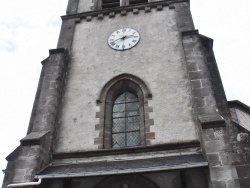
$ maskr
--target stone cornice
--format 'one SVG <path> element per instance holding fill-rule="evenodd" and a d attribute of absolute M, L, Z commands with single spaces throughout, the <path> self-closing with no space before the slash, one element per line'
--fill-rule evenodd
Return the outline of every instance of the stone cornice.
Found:
<path fill-rule="evenodd" d="M 129 12 L 134 10 L 135 9 L 141 10 L 145 10 L 146 7 L 160 9 L 165 6 L 169 6 L 170 9 L 174 9 L 174 3 L 189 2 L 189 0 L 164 0 L 166 1 L 149 2 L 149 3 L 133 5 L 123 6 L 110 9 L 105 9 L 101 10 L 91 11 L 80 13 L 67 15 L 61 16 L 62 20 L 75 19 L 85 19 L 88 17 L 98 17 L 98 15 L 110 15 L 110 13 L 121 13 L 122 11 Z"/>
<path fill-rule="evenodd" d="M 58 48 L 56 49 L 50 49 L 49 52 L 50 55 L 55 54 L 62 53 L 66 53 L 69 51 L 65 48 Z"/>
<path fill-rule="evenodd" d="M 190 30 L 188 31 L 184 31 L 182 32 L 182 36 L 186 36 L 195 35 L 199 34 L 199 31 L 197 30 Z"/>
<path fill-rule="evenodd" d="M 200 142 L 198 141 L 189 141 L 191 142 L 179 143 L 163 144 L 159 145 L 155 145 L 139 147 L 128 148 L 116 149 L 102 149 L 91 151 L 76 152 L 64 153 L 55 153 L 52 155 L 53 159 L 62 159 L 73 158 L 90 157 L 99 156 L 116 155 L 134 153 L 140 153 L 158 151 L 167 150 L 184 149 L 191 148 L 195 148 L 200 147 Z"/>

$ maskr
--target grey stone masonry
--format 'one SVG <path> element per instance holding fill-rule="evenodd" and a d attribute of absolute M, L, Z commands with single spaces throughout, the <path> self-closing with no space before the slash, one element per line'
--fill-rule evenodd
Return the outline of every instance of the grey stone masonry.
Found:
<path fill-rule="evenodd" d="M 227 105 L 227 101 L 221 78 L 219 72 L 218 68 L 213 51 L 213 41 L 212 39 L 202 35 L 200 35 L 201 43 L 203 47 L 203 51 L 206 59 L 206 61 L 205 61 L 208 68 L 208 70 L 210 74 L 211 82 L 213 86 L 214 95 L 215 97 L 218 109 L 218 112 L 224 117 L 226 121 L 229 121 L 230 119 L 229 110 Z"/>
<path fill-rule="evenodd" d="M 39 86 L 38 84 L 37 94 L 35 100 L 29 127 L 28 135 L 21 140 L 21 145 L 13 152 L 7 157 L 8 164 L 4 181 L 3 188 L 5 188 L 8 184 L 12 183 L 29 182 L 34 180 L 35 173 L 49 163 L 51 154 L 50 153 L 51 147 L 53 140 L 53 134 L 55 127 L 57 116 L 62 94 L 66 67 L 68 59 L 68 54 L 66 49 L 57 49 L 53 50 L 50 50 L 50 55 L 47 59 L 42 62 L 43 66 Z"/>
<path fill-rule="evenodd" d="M 68 2 L 67 11 L 66 9 L 66 14 L 73 14 L 77 13 L 77 11 L 79 0 L 69 0 Z"/>
<path fill-rule="evenodd" d="M 61 29 L 57 46 L 57 48 L 67 48 L 70 54 L 70 51 L 72 44 L 74 32 L 76 23 L 78 22 L 78 20 L 77 18 L 75 19 L 64 20 L 62 24 Z"/>
<path fill-rule="evenodd" d="M 227 105 L 225 103 L 226 99 L 219 73 L 213 54 L 211 41 L 213 40 L 199 34 L 197 30 L 192 31 L 183 32 L 183 43 L 189 75 L 191 83 L 196 114 L 201 125 L 200 134 L 203 151 L 209 163 L 210 187 L 219 188 L 221 187 L 226 188 L 239 188 L 237 187 L 245 188 L 249 187 L 249 153 L 246 144 L 237 141 L 237 131 L 230 120 L 230 117 Z"/>
<path fill-rule="evenodd" d="M 194 30 L 194 26 L 191 14 L 189 7 L 190 6 L 189 2 L 184 2 L 180 3 L 175 3 L 174 6 L 172 4 L 171 7 L 172 8 L 174 7 L 176 12 L 177 24 L 180 32 L 185 31 Z"/>
<path fill-rule="evenodd" d="M 203 119 L 207 124 L 208 120 L 212 122 L 214 117 L 217 121 L 219 119 L 217 113 L 218 115 L 217 105 L 215 99 L 209 72 L 206 64 L 206 58 L 205 60 L 202 44 L 201 44 L 199 35 L 197 30 L 192 31 L 183 32 L 183 45 L 186 58 L 186 61 L 190 80 L 193 94 L 193 98 L 196 110 L 197 110 L 197 114 L 200 118 L 201 124 Z M 210 118 L 206 117 L 210 115 Z"/>

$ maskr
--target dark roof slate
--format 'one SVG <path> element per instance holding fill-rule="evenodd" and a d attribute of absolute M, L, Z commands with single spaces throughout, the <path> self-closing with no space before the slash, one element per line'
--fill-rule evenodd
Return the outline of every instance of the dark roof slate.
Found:
<path fill-rule="evenodd" d="M 123 174 L 128 173 L 145 172 L 166 170 L 187 168 L 208 166 L 208 165 L 202 154 L 192 154 L 190 155 L 183 155 L 163 157 L 143 159 L 130 160 L 120 161 L 109 161 L 93 162 L 73 164 L 52 164 L 48 166 L 35 177 L 42 178 L 68 177 L 94 176 L 97 175 Z"/>

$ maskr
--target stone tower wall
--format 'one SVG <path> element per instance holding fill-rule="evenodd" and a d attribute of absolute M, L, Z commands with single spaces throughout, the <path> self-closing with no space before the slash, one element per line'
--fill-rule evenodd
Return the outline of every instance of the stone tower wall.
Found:
<path fill-rule="evenodd" d="M 116 14 L 114 17 L 106 16 L 102 18 L 94 17 L 89 20 L 83 19 L 76 24 L 71 51 L 71 61 L 69 65 L 67 80 L 58 130 L 55 152 L 65 152 L 81 150 L 91 150 L 98 149 L 94 139 L 98 137 L 99 131 L 95 131 L 95 125 L 104 118 L 99 116 L 100 109 L 96 102 L 104 85 L 113 78 L 124 73 L 133 75 L 144 81 L 152 93 L 152 99 L 148 100 L 148 106 L 152 109 L 146 122 L 151 123 L 150 132 L 155 134 L 151 144 L 176 143 L 190 142 L 198 139 L 196 127 L 193 116 L 191 88 L 187 73 L 184 52 L 181 41 L 182 37 L 176 21 L 178 16 L 175 10 L 168 6 L 158 9 L 153 7 L 148 13 L 144 10 Z M 134 48 L 124 51 L 117 51 L 110 48 L 107 43 L 108 36 L 116 30 L 127 27 L 135 29 L 141 34 L 141 40 Z"/>

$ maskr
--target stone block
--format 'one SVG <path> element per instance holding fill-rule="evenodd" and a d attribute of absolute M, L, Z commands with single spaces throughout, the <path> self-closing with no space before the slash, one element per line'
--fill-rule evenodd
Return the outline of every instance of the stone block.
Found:
<path fill-rule="evenodd" d="M 233 180 L 238 178 L 236 170 L 234 166 L 222 166 L 218 167 L 210 167 L 210 172 L 211 180 L 214 181 L 224 181 Z"/>
<path fill-rule="evenodd" d="M 146 12 L 151 12 L 151 8 L 149 7 L 145 7 L 145 12 L 148 13 Z"/>
<path fill-rule="evenodd" d="M 32 157 L 33 156 L 29 157 L 26 157 L 26 160 L 23 159 L 25 158 L 19 159 L 15 162 L 15 168 L 19 169 L 32 168 L 36 168 L 37 165 L 39 161 L 40 160 L 36 157 Z"/>
<path fill-rule="evenodd" d="M 198 80 L 191 80 L 192 89 L 198 89 L 202 87 L 201 83 L 201 79 L 196 79 Z"/>
<path fill-rule="evenodd" d="M 92 16 L 87 16 L 86 19 L 87 23 L 88 22 L 92 20 Z"/>
<path fill-rule="evenodd" d="M 201 71 L 197 71 L 195 72 L 189 72 L 189 76 L 191 80 L 204 79 L 206 79 L 208 76 L 207 72 Z"/>
<path fill-rule="evenodd" d="M 199 43 L 196 42 L 198 41 L 190 41 L 185 43 L 184 42 L 184 46 L 185 50 L 191 50 L 198 47 Z"/>
<path fill-rule="evenodd" d="M 211 83 L 209 79 L 201 79 L 201 84 L 203 88 L 207 88 L 211 87 Z"/>
<path fill-rule="evenodd" d="M 227 146 L 226 145 L 223 141 L 217 140 L 213 140 L 209 141 L 205 141 L 205 147 L 206 151 L 208 154 L 211 153 L 215 153 L 219 152 L 224 151 L 224 150 Z"/>
<path fill-rule="evenodd" d="M 65 48 L 70 49 L 72 44 L 72 40 L 74 32 L 74 29 L 68 30 L 69 27 L 74 28 L 75 26 L 75 20 L 73 19 L 68 19 L 70 20 L 65 20 L 63 21 L 61 30 L 58 42 L 57 48 Z"/>
<path fill-rule="evenodd" d="M 199 115 L 201 115 L 214 114 L 216 112 L 217 108 L 216 107 L 218 106 L 214 105 L 211 105 L 210 103 L 210 106 L 202 107 L 197 108 L 197 111 Z M 211 128 L 207 126 L 206 128 Z"/>
<path fill-rule="evenodd" d="M 55 66 L 54 65 L 46 67 L 45 75 L 48 76 L 46 75 L 55 74 L 60 74 L 63 72 L 64 68 L 61 66 Z"/>
<path fill-rule="evenodd" d="M 145 126 L 149 126 L 154 125 L 154 119 L 149 119 L 145 120 Z"/>
<path fill-rule="evenodd" d="M 103 19 L 104 17 L 104 15 L 102 14 L 98 14 L 97 18 L 99 19 Z"/>
<path fill-rule="evenodd" d="M 115 17 L 115 12 L 110 12 L 109 15 L 110 18 Z"/>
<path fill-rule="evenodd" d="M 175 5 L 174 4 L 170 4 L 169 7 L 169 9 L 175 9 Z"/>
<path fill-rule="evenodd" d="M 95 138 L 94 140 L 94 144 L 97 145 L 99 145 L 103 143 L 103 138 L 101 137 L 102 138 L 98 137 L 100 138 Z"/>
<path fill-rule="evenodd" d="M 102 112 L 96 112 L 96 118 L 104 118 L 104 113 Z"/>
<path fill-rule="evenodd" d="M 203 128 L 205 128 L 225 126 L 225 121 L 223 117 L 218 114 L 207 114 L 205 115 L 199 115 L 198 118 Z M 205 102 L 203 103 L 206 104 Z M 203 99 L 205 100 L 205 98 Z"/>
<path fill-rule="evenodd" d="M 46 74 L 44 80 L 47 81 L 54 81 L 61 80 L 61 75 L 57 74 L 48 74 L 47 76 Z"/>
<path fill-rule="evenodd" d="M 231 153 L 222 153 L 220 154 L 221 164 L 224 165 L 233 165 L 238 164 L 242 162 L 242 158 L 239 154 Z"/>
<path fill-rule="evenodd" d="M 210 166 L 217 166 L 221 164 L 220 162 L 220 158 L 218 153 L 215 153 L 211 154 L 207 154 L 207 156 L 208 162 Z"/>
<path fill-rule="evenodd" d="M 208 141 L 215 140 L 214 130 L 211 128 L 207 129 L 204 129 L 203 132 L 204 137 L 205 141 Z"/>
<path fill-rule="evenodd" d="M 98 130 L 103 130 L 103 125 L 101 124 L 96 124 L 95 127 L 96 132 Z"/>
<path fill-rule="evenodd" d="M 206 105 L 205 99 L 203 98 L 194 98 L 194 102 L 197 108 L 198 107 L 205 107 Z"/>
<path fill-rule="evenodd" d="M 250 164 L 245 164 L 241 165 L 237 165 L 236 167 L 238 174 L 239 178 L 249 178 L 250 176 Z"/>
<path fill-rule="evenodd" d="M 189 63 L 188 66 L 188 71 L 191 72 L 195 72 L 199 71 L 197 63 Z"/>
<path fill-rule="evenodd" d="M 239 180 L 237 179 L 233 180 L 230 180 L 226 181 L 226 187 L 229 188 L 242 188 L 240 185 Z"/>
<path fill-rule="evenodd" d="M 121 16 L 126 16 L 127 15 L 127 11 L 126 10 L 122 10 L 121 12 Z"/>
<path fill-rule="evenodd" d="M 153 132 L 147 132 L 146 135 L 146 140 L 151 139 L 155 139 L 155 133 Z"/>
<path fill-rule="evenodd" d="M 138 14 L 139 13 L 139 9 L 133 9 L 133 14 Z"/>
<path fill-rule="evenodd" d="M 212 182 L 211 183 L 211 188 L 226 188 L 226 181 L 214 181 Z"/>
<path fill-rule="evenodd" d="M 66 12 L 68 14 L 73 14 L 77 13 L 77 9 L 79 0 L 70 0 L 68 3 L 67 9 Z"/>
<path fill-rule="evenodd" d="M 250 178 L 239 178 L 239 181 L 241 188 L 249 188 L 250 182 Z"/>
<path fill-rule="evenodd" d="M 24 146 L 31 145 L 38 145 L 42 144 L 42 143 L 45 138 L 46 140 L 49 135 L 50 137 L 50 132 L 46 131 L 44 132 L 32 132 L 22 139 L 20 141 L 22 146 L 23 144 L 23 146 L 26 145 Z"/>
<path fill-rule="evenodd" d="M 147 112 L 153 112 L 153 107 L 146 106 L 144 111 Z"/>
<path fill-rule="evenodd" d="M 157 5 L 157 10 L 159 11 L 163 10 L 163 6 L 161 5 Z"/>
<path fill-rule="evenodd" d="M 188 64 L 191 63 L 195 63 L 199 64 L 200 63 L 204 63 L 204 57 L 202 56 L 192 56 L 194 57 L 190 56 L 188 57 L 186 57 L 187 62 Z M 191 40 L 193 40 L 191 36 L 189 40 L 193 41 Z"/>

